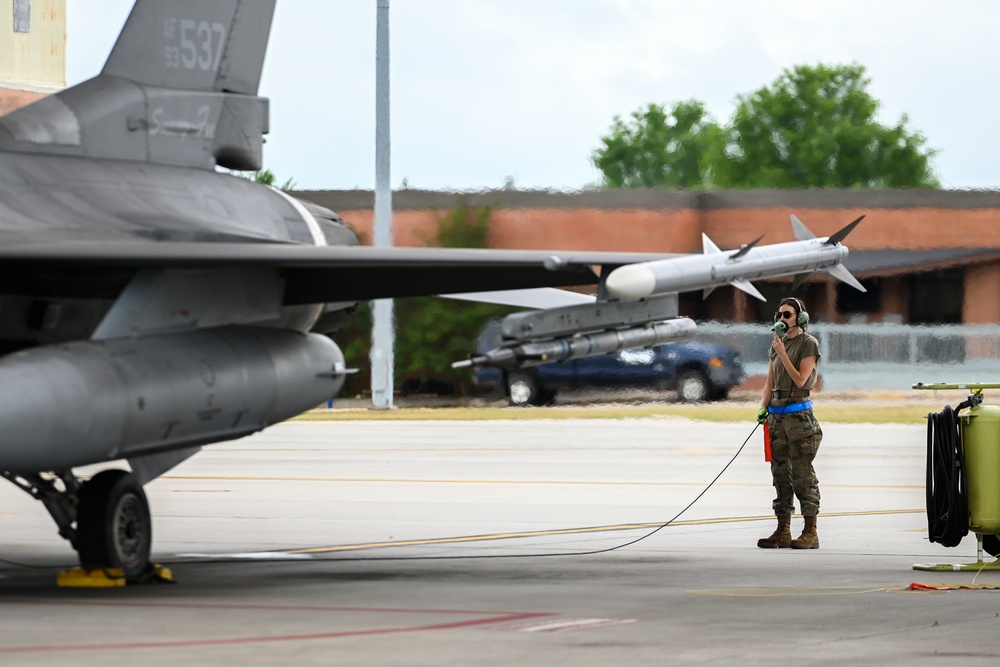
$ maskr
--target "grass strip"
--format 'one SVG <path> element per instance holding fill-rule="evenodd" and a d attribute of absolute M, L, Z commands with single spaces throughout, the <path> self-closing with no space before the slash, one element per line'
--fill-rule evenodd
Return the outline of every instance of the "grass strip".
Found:
<path fill-rule="evenodd" d="M 589 419 L 630 419 L 679 417 L 708 422 L 752 422 L 756 417 L 757 405 L 723 403 L 699 405 L 645 403 L 641 404 L 619 404 L 575 405 L 529 408 L 517 408 L 501 406 L 465 407 L 395 408 L 391 410 L 355 409 L 317 409 L 294 418 L 303 421 L 445 421 L 532 420 Z M 835 402 L 828 404 L 816 403 L 815 412 L 818 420 L 822 423 L 925 424 L 927 414 L 941 409 L 925 405 L 880 405 Z"/>

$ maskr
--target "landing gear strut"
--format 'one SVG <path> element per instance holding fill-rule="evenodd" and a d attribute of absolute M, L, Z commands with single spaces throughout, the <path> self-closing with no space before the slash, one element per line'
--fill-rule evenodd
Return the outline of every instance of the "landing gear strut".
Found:
<path fill-rule="evenodd" d="M 135 475 L 123 470 L 104 470 L 83 484 L 70 471 L 58 472 L 53 475 L 1 473 L 4 477 L 43 503 L 59 527 L 59 534 L 69 540 L 78 553 L 81 565 L 86 569 L 100 569 L 117 568 L 122 570 L 126 579 L 135 580 L 147 575 L 152 569 L 150 562 L 152 524 L 147 500 L 142 487 Z"/>

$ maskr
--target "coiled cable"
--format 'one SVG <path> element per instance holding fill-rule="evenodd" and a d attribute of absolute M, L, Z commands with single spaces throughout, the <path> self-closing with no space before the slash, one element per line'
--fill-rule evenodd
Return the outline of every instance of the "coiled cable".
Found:
<path fill-rule="evenodd" d="M 926 506 L 928 522 L 928 534 L 931 542 L 937 542 L 947 547 L 956 547 L 969 531 L 967 484 L 964 456 L 959 432 L 957 411 L 946 405 L 942 412 L 928 414 L 926 484 Z M 958 410 L 962 409 L 967 404 L 959 404 Z"/>

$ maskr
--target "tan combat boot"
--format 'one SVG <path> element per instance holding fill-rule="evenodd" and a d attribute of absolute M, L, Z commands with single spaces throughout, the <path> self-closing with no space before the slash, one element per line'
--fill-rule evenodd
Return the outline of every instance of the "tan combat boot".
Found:
<path fill-rule="evenodd" d="M 819 549 L 819 541 L 816 526 L 816 516 L 804 516 L 805 523 L 803 532 L 799 538 L 791 541 L 790 547 L 794 549 Z"/>
<path fill-rule="evenodd" d="M 791 542 L 791 531 L 790 533 L 791 515 L 777 515 L 777 528 L 771 536 L 759 539 L 756 545 L 760 548 L 788 548 Z"/>

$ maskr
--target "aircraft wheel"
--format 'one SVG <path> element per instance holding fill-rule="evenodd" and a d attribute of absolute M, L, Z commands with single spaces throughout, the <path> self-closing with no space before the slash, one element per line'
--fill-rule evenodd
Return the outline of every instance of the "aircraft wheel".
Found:
<path fill-rule="evenodd" d="M 677 384 L 677 391 L 679 400 L 683 402 L 700 402 L 708 399 L 710 391 L 708 380 L 702 372 L 695 370 L 689 370 L 684 372 L 679 376 Z"/>
<path fill-rule="evenodd" d="M 151 545 L 152 525 L 147 499 L 142 487 L 133 475 L 123 470 L 104 470 L 82 486 L 78 494 L 77 537 L 74 545 L 78 551 L 81 565 L 86 568 L 102 567 L 123 569 L 126 579 L 136 579 L 149 570 Z"/>
<path fill-rule="evenodd" d="M 521 372 L 509 373 L 507 380 L 509 398 L 511 406 L 517 406 L 538 405 L 541 398 L 541 394 L 536 382 L 530 375 Z"/>

